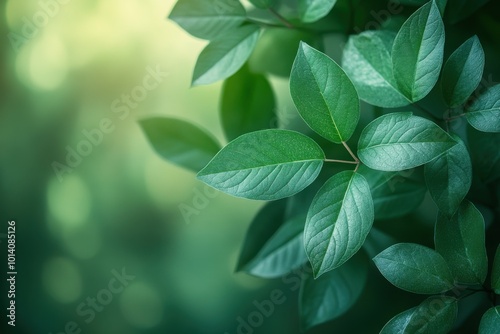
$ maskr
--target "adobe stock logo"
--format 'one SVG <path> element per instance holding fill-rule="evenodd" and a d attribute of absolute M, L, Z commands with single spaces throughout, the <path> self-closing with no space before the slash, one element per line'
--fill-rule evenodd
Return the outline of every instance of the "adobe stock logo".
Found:
<path fill-rule="evenodd" d="M 42 0 L 38 2 L 39 8 L 31 17 L 22 16 L 22 23 L 23 23 L 20 34 L 10 32 L 7 36 L 13 48 L 18 53 L 22 47 L 31 40 L 35 38 L 39 34 L 40 30 L 44 28 L 49 24 L 50 20 L 57 16 L 60 13 L 61 5 L 67 5 L 72 0 Z"/>

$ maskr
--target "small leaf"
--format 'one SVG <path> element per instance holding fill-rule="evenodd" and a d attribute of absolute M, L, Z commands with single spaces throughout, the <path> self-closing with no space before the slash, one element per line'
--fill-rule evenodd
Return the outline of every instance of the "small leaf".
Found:
<path fill-rule="evenodd" d="M 301 21 L 306 23 L 310 22 L 314 22 L 326 16 L 331 10 L 337 1 L 338 0 L 298 0 L 298 7 Z"/>
<path fill-rule="evenodd" d="M 496 294 L 500 295 L 500 245 L 499 245 L 496 252 L 494 260 L 493 265 L 491 276 L 491 286 L 493 290 L 494 290 Z"/>
<path fill-rule="evenodd" d="M 290 91 L 294 102 L 301 116 L 312 129 L 325 138 L 335 143 L 340 143 L 349 139 L 353 133 L 359 120 L 359 101 L 356 89 L 342 69 L 334 61 L 324 54 L 301 42 L 292 69 L 290 80 Z"/>
<path fill-rule="evenodd" d="M 488 263 L 485 245 L 485 223 L 482 215 L 471 202 L 464 200 L 457 212 L 452 218 L 448 218 L 443 214 L 439 214 L 437 219 L 435 231 L 435 245 L 436 249 L 443 257 L 449 265 L 456 282 L 467 284 L 484 284 L 488 270 Z"/>
<path fill-rule="evenodd" d="M 500 306 L 496 306 L 491 308 L 487 311 L 484 314 L 481 320 L 478 334 L 498 334 L 498 331 L 500 327 Z"/>
<path fill-rule="evenodd" d="M 452 137 L 459 143 L 434 160 L 425 165 L 425 173 L 426 183 L 432 197 L 441 212 L 449 217 L 454 214 L 470 189 L 472 181 L 472 163 L 467 148 L 461 139 L 457 136 Z"/>
<path fill-rule="evenodd" d="M 399 314 L 394 317 L 385 325 L 380 334 L 418 333 L 421 334 L 446 334 L 452 329 L 458 313 L 458 301 L 454 298 L 446 296 L 434 296 L 428 298 L 418 306 L 410 309 Z"/>
<path fill-rule="evenodd" d="M 466 110 L 466 118 L 470 125 L 480 131 L 487 132 L 500 132 L 500 85 L 496 85 L 489 88 L 472 103 Z"/>
<path fill-rule="evenodd" d="M 254 25 L 248 25 L 231 30 L 219 38 L 212 41 L 205 47 L 199 56 L 194 70 L 192 82 L 192 86 L 210 84 L 227 78 L 239 70 L 249 57 L 257 42 L 260 30 L 258 26 Z"/>
<path fill-rule="evenodd" d="M 232 29 L 242 24 L 246 18 L 246 12 L 244 8 L 238 0 L 178 0 L 169 16 L 170 19 L 174 21 L 187 32 L 196 37 L 204 39 L 212 39 L 222 35 Z"/>
<path fill-rule="evenodd" d="M 500 152 L 499 148 L 500 138 L 500 133 L 488 133 L 480 132 L 471 127 L 468 127 L 468 142 L 469 144 L 474 173 L 477 173 L 481 180 L 486 183 L 492 182 L 500 178 Z"/>
<path fill-rule="evenodd" d="M 398 288 L 411 292 L 421 294 L 438 294 L 452 289 L 454 283 L 452 274 L 442 255 L 431 249 L 417 244 L 401 243 L 392 246 L 382 252 L 373 259 L 378 269 L 387 280 Z"/>
<path fill-rule="evenodd" d="M 394 76 L 392 66 L 391 53 L 392 47 L 396 34 L 389 31 L 366 31 L 358 35 L 351 35 L 343 53 L 343 68 L 354 84 L 361 99 L 373 105 L 381 107 L 390 108 L 406 106 L 411 103 L 404 95 L 399 92 Z"/>
<path fill-rule="evenodd" d="M 363 130 L 360 137 L 358 147 L 358 156 L 362 162 L 372 169 L 387 171 L 398 171 L 408 169 L 422 165 L 434 159 L 455 145 L 456 141 L 453 139 L 437 125 L 431 121 L 417 116 L 413 116 L 411 112 L 399 112 L 385 115 L 376 119 L 366 126 Z"/>
<path fill-rule="evenodd" d="M 234 140 L 221 150 L 205 168 L 198 173 L 198 179 L 219 190 L 235 196 L 261 200 L 274 200 L 291 196 L 302 190 L 314 181 L 318 175 L 325 159 L 324 154 L 318 144 L 308 137 L 297 132 L 286 130 L 263 130 L 243 135 Z"/>
<path fill-rule="evenodd" d="M 443 69 L 442 80 L 442 90 L 444 98 L 449 107 L 456 107 L 461 105 L 466 102 L 470 95 L 475 91 L 482 79 L 485 62 L 485 57 L 483 49 L 477 36 L 473 36 L 458 48 L 448 59 Z"/>
<path fill-rule="evenodd" d="M 339 267 L 355 254 L 362 246 L 372 226 L 374 217 L 372 200 L 369 191 L 368 183 L 362 175 L 349 171 L 343 171 L 330 178 L 317 193 L 310 207 L 307 217 L 304 234 L 305 249 L 313 268 L 314 276 L 318 277 L 328 271 Z"/>
<path fill-rule="evenodd" d="M 337 318 L 349 310 L 356 302 L 359 298 L 366 284 L 367 279 L 368 267 L 366 263 L 355 257 L 340 267 L 316 279 L 310 276 L 304 279 L 299 298 L 301 323 L 304 330 L 307 330 L 315 326 Z"/>
<path fill-rule="evenodd" d="M 257 277 L 268 278 L 274 278 L 279 277 L 299 267 L 307 261 L 307 257 L 304 250 L 303 241 L 303 232 L 305 219 L 305 215 L 291 218 L 284 218 L 287 200 L 281 200 L 266 204 L 253 220 L 246 234 L 244 245 L 241 252 L 237 268 L 238 271 L 242 270 Z"/>
<path fill-rule="evenodd" d="M 211 160 L 220 149 L 220 144 L 210 135 L 205 131 L 192 124 L 181 120 L 169 118 L 151 118 L 140 121 L 140 125 L 146 136 L 156 152 L 165 159 L 179 166 L 198 172 Z"/>
<path fill-rule="evenodd" d="M 243 68 L 225 81 L 222 89 L 221 108 L 220 107 L 222 125 L 227 139 L 232 140 L 243 134 L 272 127 L 273 119 L 277 116 L 274 114 L 275 106 L 275 100 L 272 88 L 268 81 L 264 76 L 250 73 L 246 67 Z"/>
<path fill-rule="evenodd" d="M 445 35 L 444 26 L 439 9 L 434 1 L 430 1 L 415 12 L 403 25 L 395 39 L 392 51 L 392 58 L 394 74 L 400 92 L 413 102 L 417 102 L 426 96 L 432 89 L 436 83 L 439 77 L 443 61 Z"/>

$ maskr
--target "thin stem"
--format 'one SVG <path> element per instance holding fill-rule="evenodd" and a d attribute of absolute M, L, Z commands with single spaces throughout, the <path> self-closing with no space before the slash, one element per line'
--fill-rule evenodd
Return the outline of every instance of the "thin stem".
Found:
<path fill-rule="evenodd" d="M 343 145 L 346 149 L 357 164 L 359 164 L 359 160 L 354 154 L 350 148 L 347 144 L 347 143 L 343 141 L 342 143 Z"/>
<path fill-rule="evenodd" d="M 275 10 L 272 8 L 268 8 L 269 12 L 273 14 L 276 18 L 284 24 L 287 28 L 292 29 L 294 28 L 293 24 L 291 23 L 285 18 Z"/>
<path fill-rule="evenodd" d="M 325 162 L 339 163 L 350 164 L 357 164 L 355 165 L 359 164 L 358 162 L 354 161 L 340 160 L 328 159 L 324 159 Z"/>

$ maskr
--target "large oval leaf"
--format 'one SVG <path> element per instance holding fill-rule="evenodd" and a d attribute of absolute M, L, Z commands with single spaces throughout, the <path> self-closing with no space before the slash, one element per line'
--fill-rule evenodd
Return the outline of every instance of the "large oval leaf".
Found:
<path fill-rule="evenodd" d="M 478 334 L 497 334 L 500 327 L 500 306 L 496 306 L 491 308 L 487 311 L 484 314 L 481 320 Z"/>
<path fill-rule="evenodd" d="M 198 172 L 213 158 L 220 149 L 220 145 L 213 137 L 203 130 L 192 124 L 181 120 L 170 118 L 152 118 L 139 121 L 141 127 L 156 152 L 165 159 L 179 166 Z"/>
<path fill-rule="evenodd" d="M 394 317 L 385 325 L 380 334 L 398 334 L 405 333 L 434 334 L 446 334 L 452 329 L 458 313 L 458 301 L 454 298 L 446 296 L 434 296 L 428 298 L 418 306 L 410 309 L 399 314 Z"/>
<path fill-rule="evenodd" d="M 471 186 L 472 180 L 472 163 L 467 148 L 463 142 L 457 135 L 453 138 L 459 143 L 438 157 L 425 165 L 425 177 L 427 186 L 433 199 L 442 213 L 450 217 L 456 212 L 460 204 L 467 194 Z"/>
<path fill-rule="evenodd" d="M 485 225 L 483 217 L 479 211 L 471 202 L 464 200 L 457 212 L 451 219 L 440 213 L 436 222 L 435 235 L 435 245 L 436 249 L 443 257 L 449 265 L 452 273 L 456 282 L 467 284 L 484 284 L 488 270 L 488 262 L 485 244 Z"/>
<path fill-rule="evenodd" d="M 302 22 L 314 22 L 322 18 L 328 14 L 331 10 L 337 1 L 338 0 L 298 0 L 298 6 L 300 17 Z"/>
<path fill-rule="evenodd" d="M 445 260 L 440 254 L 433 250 L 418 244 L 402 243 L 391 246 L 379 254 L 373 259 L 378 269 L 387 280 L 397 287 L 410 292 L 422 294 L 438 294 L 452 289 L 454 282 L 452 274 Z"/>
<path fill-rule="evenodd" d="M 234 75 L 226 80 L 223 85 L 220 112 L 223 129 L 228 140 L 232 140 L 243 134 L 259 130 L 271 128 L 276 117 L 275 112 L 275 100 L 272 88 L 267 79 L 262 75 L 250 73 L 246 65 Z"/>
<path fill-rule="evenodd" d="M 437 125 L 431 121 L 417 116 L 413 116 L 411 112 L 399 112 L 385 115 L 376 119 L 366 126 L 363 130 L 360 137 L 358 147 L 358 156 L 362 162 L 372 169 L 387 171 L 398 171 L 413 168 L 424 164 L 434 159 L 458 143 Z"/>
<path fill-rule="evenodd" d="M 328 271 L 339 267 L 355 254 L 362 246 L 372 226 L 374 215 L 373 204 L 368 183 L 362 175 L 348 170 L 335 175 L 326 182 L 314 198 L 308 213 L 304 233 L 305 250 L 312 265 L 315 278 Z"/>
<path fill-rule="evenodd" d="M 195 66 L 192 81 L 192 86 L 210 84 L 225 79 L 239 70 L 249 57 L 257 42 L 260 29 L 257 25 L 247 25 L 242 27 L 236 28 L 209 43 L 203 50 L 199 56 Z"/>
<path fill-rule="evenodd" d="M 489 88 L 468 106 L 466 110 L 466 117 L 468 122 L 475 128 L 480 131 L 487 132 L 500 132 L 500 85 L 496 85 Z"/>
<path fill-rule="evenodd" d="M 274 200 L 291 196 L 302 190 L 314 181 L 320 172 L 325 156 L 318 144 L 308 137 L 297 132 L 286 130 L 263 130 L 243 135 L 231 142 L 219 152 L 207 166 L 197 174 L 198 179 L 219 190 L 235 196 L 261 200 Z"/>
<path fill-rule="evenodd" d="M 292 69 L 290 80 L 290 92 L 298 111 L 307 124 L 315 131 L 323 137 L 336 143 L 346 142 L 351 136 L 357 125 L 359 118 L 359 99 L 353 84 L 342 69 L 334 61 L 324 54 L 301 42 Z"/>
<path fill-rule="evenodd" d="M 361 99 L 375 106 L 390 108 L 406 106 L 411 103 L 404 95 L 399 92 L 394 76 L 392 67 L 391 54 L 392 47 L 396 34 L 392 32 L 379 30 L 381 31 L 366 31 L 358 35 L 352 35 L 344 49 L 342 65 L 345 71 L 349 76 L 354 84 Z"/>
<path fill-rule="evenodd" d="M 483 49 L 477 36 L 473 36 L 458 48 L 448 59 L 443 69 L 442 80 L 441 84 L 442 88 L 443 96 L 448 106 L 453 107 L 459 106 L 466 102 L 470 95 L 475 91 L 482 79 L 485 62 L 485 57 Z"/>
<path fill-rule="evenodd" d="M 316 279 L 310 276 L 304 279 L 301 288 L 299 299 L 301 324 L 305 331 L 317 325 L 337 318 L 349 310 L 356 302 L 359 298 L 367 281 L 368 265 L 356 257 L 341 266 Z"/>
<path fill-rule="evenodd" d="M 238 26 L 244 22 L 246 18 L 246 11 L 240 2 L 236 0 L 178 0 L 169 16 L 170 19 L 174 21 L 185 30 L 193 36 L 204 39 L 212 39 L 219 36 L 228 31 Z"/>
<path fill-rule="evenodd" d="M 419 9 L 404 23 L 395 39 L 392 51 L 392 58 L 394 74 L 399 89 L 410 101 L 415 102 L 420 100 L 426 96 L 432 89 L 435 85 L 439 77 L 443 61 L 445 35 L 444 26 L 439 9 L 434 1 L 430 1 Z"/>

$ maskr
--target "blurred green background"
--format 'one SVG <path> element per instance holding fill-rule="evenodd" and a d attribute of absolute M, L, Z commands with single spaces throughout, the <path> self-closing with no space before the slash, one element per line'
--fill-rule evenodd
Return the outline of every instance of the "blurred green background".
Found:
<path fill-rule="evenodd" d="M 166 18 L 174 4 L 173 0 L 99 0 L 71 1 L 49 9 L 57 13 L 44 22 L 42 17 L 37 17 L 44 26 L 33 37 L 22 40 L 25 18 L 32 20 L 42 8 L 38 1 L 10 0 L 1 5 L 1 27 L 2 41 L 0 148 L 1 162 L 0 192 L 2 257 L 6 254 L 7 220 L 15 220 L 17 227 L 17 318 L 15 330 L 7 325 L 2 311 L 2 333 L 62 333 L 68 322 L 75 321 L 84 333 L 236 333 L 236 318 L 252 309 L 252 300 L 269 294 L 268 282 L 233 272 L 245 229 L 260 203 L 245 201 L 219 194 L 186 222 L 179 209 L 180 204 L 193 205 L 197 190 L 204 191 L 204 186 L 195 180 L 194 175 L 162 160 L 154 153 L 136 121 L 149 116 L 168 115 L 190 120 L 212 131 L 217 137 L 222 138 L 217 113 L 220 85 L 190 89 L 191 74 L 197 55 L 206 43 L 190 37 Z M 97 129 L 104 118 L 110 119 L 114 127 L 70 173 L 63 173 L 61 183 L 52 166 L 53 161 L 66 164 L 67 148 L 74 149 L 85 138 L 82 132 Z M 142 84 L 148 68 L 158 67 L 169 75 L 124 117 L 112 111 L 112 102 Z M 121 271 L 135 277 L 121 293 L 113 294 L 111 302 L 88 323 L 89 316 L 76 314 L 78 306 L 107 288 L 115 270 Z M 293 322 L 283 322 L 282 317 L 296 306 L 287 303 L 262 328 L 272 331 L 273 324 L 295 327 Z M 2 310 L 6 305 L 6 286 L 2 283 Z M 0 275 L 4 283 L 6 269 Z"/>
<path fill-rule="evenodd" d="M 200 199 L 206 188 L 191 173 L 164 161 L 155 154 L 136 121 L 152 116 L 173 116 L 188 120 L 209 130 L 222 142 L 224 137 L 217 117 L 221 84 L 190 88 L 191 75 L 196 59 L 206 42 L 191 37 L 166 18 L 175 0 L 41 0 L 9 0 L 2 2 L 0 32 L 2 36 L 0 94 L 0 181 L 2 310 L 6 309 L 6 237 L 8 221 L 16 220 L 16 328 L 9 327 L 2 311 L 1 333 L 69 333 L 73 324 L 84 333 L 106 334 L 181 333 L 233 334 L 238 332 L 240 318 L 246 320 L 256 309 L 254 302 L 269 299 L 273 289 L 281 289 L 286 299 L 260 325 L 239 333 L 299 333 L 297 273 L 283 279 L 265 280 L 234 271 L 246 228 L 262 203 L 234 198 L 218 193 L 215 197 Z M 419 302 L 421 298 L 398 291 L 373 270 L 363 296 L 351 315 L 314 329 L 310 333 L 353 332 L 365 326 L 377 332 L 390 317 Z M 67 164 L 68 151 L 80 149 L 87 134 L 100 128 L 103 120 L 110 128 L 75 166 L 56 174 L 53 163 Z M 157 69 L 168 74 L 156 88 L 148 90 L 137 104 L 117 112 L 117 104 L 125 106 L 121 99 L 137 90 L 151 71 Z M 273 78 L 280 114 L 294 110 L 288 96 L 286 80 Z M 394 294 L 402 302 L 386 306 L 374 317 L 364 301 L 382 299 L 386 293 Z M 428 197 L 415 220 L 432 222 L 436 210 Z M 110 292 L 110 284 L 122 271 L 131 277 L 118 292 Z M 106 301 L 91 315 L 89 303 L 95 298 Z M 38 13 L 44 9 L 41 3 L 57 5 L 45 9 L 54 13 L 45 20 Z M 184 204 L 198 211 L 186 218 L 179 209 Z M 26 21 L 38 20 L 43 27 L 33 29 Z"/>

